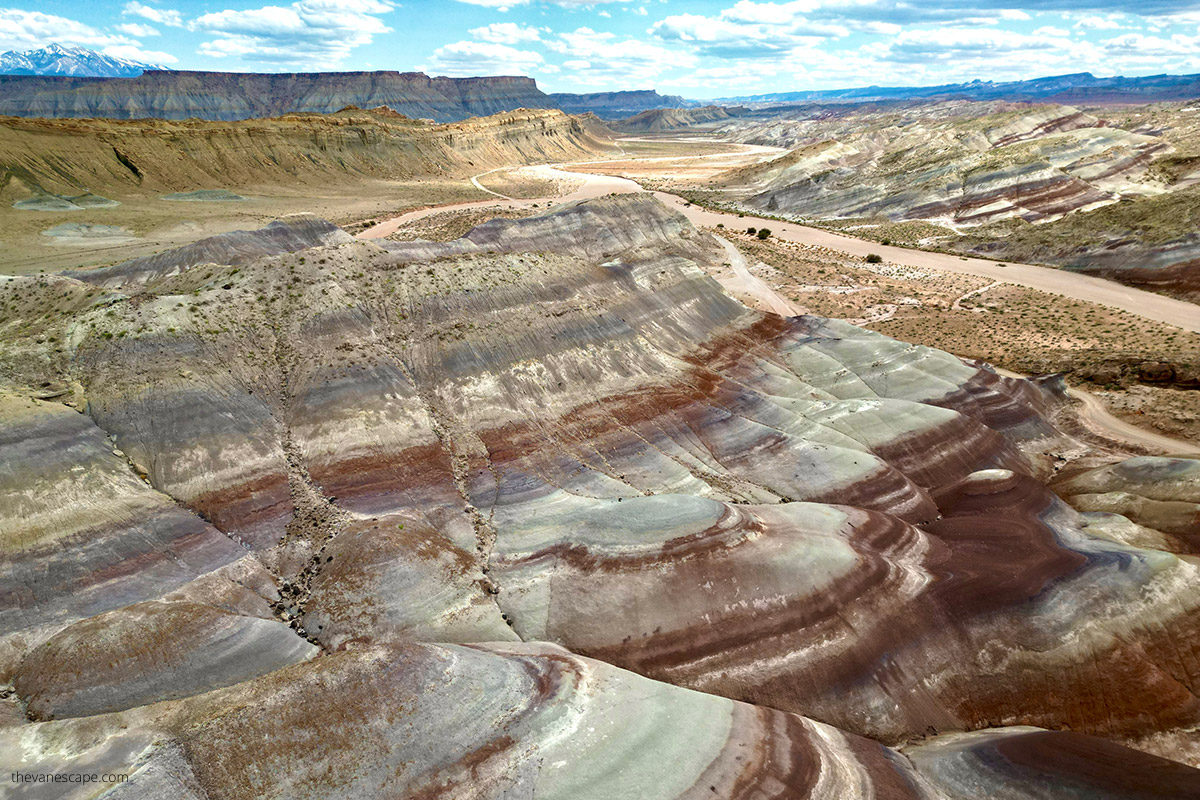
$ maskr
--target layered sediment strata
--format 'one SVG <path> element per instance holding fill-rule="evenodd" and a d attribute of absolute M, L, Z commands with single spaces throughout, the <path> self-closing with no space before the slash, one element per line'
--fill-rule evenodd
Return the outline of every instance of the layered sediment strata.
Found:
<path fill-rule="evenodd" d="M 607 150 L 604 130 L 592 121 L 549 109 L 513 111 L 442 125 L 404 117 L 387 109 L 348 109 L 327 115 L 305 114 L 228 122 L 93 119 L 67 120 L 0 118 L 0 188 L 17 200 L 45 200 L 92 190 L 109 195 L 131 192 L 174 192 L 286 184 L 292 187 L 356 181 L 366 178 L 399 179 L 472 175 L 494 166 L 589 158 Z"/>
<path fill-rule="evenodd" d="M 758 796 L 776 798 L 971 798 L 982 789 L 1002 797 L 1067 796 L 1178 797 L 1197 792 L 1200 771 L 1076 734 L 1016 729 L 925 745 L 906 755 L 822 723 L 791 714 L 669 686 L 545 644 L 361 646 L 205 695 L 116 714 L 44 723 L 25 730 L 0 729 L 0 748 L 22 770 L 63 771 L 81 763 L 101 773 L 127 771 L 132 777 L 110 795 L 120 798 L 360 797 L 606 798 L 615 796 L 657 799 Z"/>
<path fill-rule="evenodd" d="M 238 543 L 152 487 L 90 417 L 64 405 L 0 394 L 4 424 L 0 431 L 0 539 L 7 564 L 0 581 L 0 679 L 13 686 L 29 719 L 83 716 L 190 695 L 244 680 L 311 656 L 317 649 L 276 619 L 270 603 L 278 597 L 274 578 Z"/>
<path fill-rule="evenodd" d="M 754 208 L 809 217 L 885 217 L 892 220 L 943 220 L 960 226 L 1013 218 L 1038 223 L 1114 202 L 1124 194 L 1156 193 L 1164 189 L 1146 172 L 1154 161 L 1175 151 L 1161 136 L 1118 129 L 1072 107 L 1050 106 L 1020 109 L 1016 106 L 948 104 L 921 108 L 911 115 L 855 113 L 787 120 L 727 124 L 743 138 L 798 147 L 779 159 L 736 171 L 725 179 Z"/>
<path fill-rule="evenodd" d="M 324 245 L 347 243 L 352 238 L 341 229 L 325 220 L 307 215 L 295 215 L 283 220 L 277 220 L 260 229 L 249 231 L 235 231 L 206 238 L 185 246 L 154 255 L 130 260 L 108 267 L 72 273 L 87 283 L 115 288 L 161 280 L 200 264 L 239 265 L 264 256 L 298 251 Z"/>
<path fill-rule="evenodd" d="M 611 123 L 612 127 L 628 133 L 671 131 L 718 122 L 748 113 L 748 108 L 711 105 L 698 108 L 654 108 Z"/>
<path fill-rule="evenodd" d="M 137 77 L 120 79 L 34 76 L 0 76 L 0 114 L 24 117 L 207 120 L 231 121 L 301 112 L 331 114 L 351 105 L 363 108 L 386 106 L 409 117 L 453 121 L 522 108 L 550 108 L 555 106 L 530 77 L 447 78 L 389 71 L 333 73 L 281 73 L 269 74 L 150 70 Z"/>
<path fill-rule="evenodd" d="M 240 558 L 245 551 L 206 522 L 143 482 L 89 417 L 61 404 L 0 394 L 4 423 L 0 430 L 0 484 L 5 501 L 0 507 L 0 530 L 6 559 L 0 608 L 0 625 L 6 644 L 21 649 L 58 625 L 162 595 Z"/>
<path fill-rule="evenodd" d="M 681 96 L 663 96 L 652 90 L 606 92 L 585 94 L 543 93 L 531 78 L 521 76 L 449 77 L 391 71 L 327 73 L 237 73 L 148 70 L 139 76 L 119 79 L 87 77 L 0 75 L 0 115 L 51 118 L 94 118 L 234 121 L 293 113 L 331 114 L 349 106 L 368 108 L 383 106 L 410 117 L 450 122 L 519 109 L 557 108 L 572 113 L 595 113 L 605 118 L 618 118 L 649 109 L 687 105 Z"/>
<path fill-rule="evenodd" d="M 63 406 L 57 413 L 121 447 L 113 467 L 139 491 L 166 502 L 230 554 L 167 585 L 100 607 L 65 594 L 62 611 L 10 656 L 20 710 L 40 721 L 18 726 L 4 746 L 25 769 L 133 764 L 146 796 L 613 796 L 738 796 L 754 787 L 784 797 L 964 796 L 953 753 L 928 762 L 941 790 L 887 746 L 935 733 L 1031 724 L 1104 736 L 1110 743 L 1077 756 L 969 768 L 986 787 L 1065 787 L 1125 742 L 1186 759 L 1200 710 L 1195 694 L 1195 564 L 1170 554 L 1098 536 L 1042 483 L 1052 470 L 1040 454 L 1064 438 L 1047 420 L 1041 389 L 928 348 L 909 345 L 833 320 L 759 314 L 730 299 L 709 275 L 727 256 L 721 243 L 647 197 L 621 196 L 574 204 L 537 217 L 489 222 L 457 242 L 331 243 L 228 265 L 189 266 L 186 252 L 105 274 L 103 302 L 83 303 L 64 323 L 62 344 L 38 340 L 23 318 L 4 318 L 5 348 L 25 354 L 11 371 L 12 383 L 33 388 L 52 367 L 78 382 L 89 416 Z M 100 291 L 76 278 L 10 280 L 0 290 L 60 293 Z M 1141 786 L 1156 787 L 1155 760 L 1128 754 Z M 156 644 L 130 650 L 125 681 L 110 666 L 133 635 Z M 1162 781 L 1187 788 L 1199 772 L 1181 767 Z M 992 730 L 998 741 L 1029 733 Z"/>
<path fill-rule="evenodd" d="M 920 245 L 954 249 L 1005 261 L 1050 264 L 1193 299 L 1200 295 L 1200 252 L 1197 245 L 1197 124 L 1185 106 L 1172 103 L 1125 109 L 1082 110 L 1068 106 L 981 102 L 944 101 L 915 105 L 816 106 L 712 122 L 706 128 L 742 141 L 786 147 L 791 151 L 777 158 L 727 172 L 717 180 L 723 198 L 781 216 L 818 219 L 868 233 L 871 238 L 900 237 Z"/>
<path fill-rule="evenodd" d="M 1139 533 L 1166 536 L 1162 541 L 1175 552 L 1194 554 L 1200 551 L 1200 461 L 1190 458 L 1138 457 L 1097 468 L 1056 481 L 1054 489 L 1076 508 L 1085 512 L 1116 515 L 1144 530 Z"/>

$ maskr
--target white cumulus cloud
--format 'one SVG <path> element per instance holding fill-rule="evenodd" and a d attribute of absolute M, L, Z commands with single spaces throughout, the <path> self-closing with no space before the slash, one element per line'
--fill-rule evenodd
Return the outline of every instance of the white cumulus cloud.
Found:
<path fill-rule="evenodd" d="M 287 6 L 269 6 L 241 10 L 229 9 L 202 15 L 188 25 L 193 30 L 216 35 L 199 46 L 199 53 L 214 58 L 236 58 L 246 61 L 309 68 L 334 68 L 340 66 L 353 49 L 371 43 L 376 36 L 392 31 L 379 17 L 392 11 L 394 6 L 386 0 L 300 0 Z"/>
<path fill-rule="evenodd" d="M 423 69 L 436 74 L 458 77 L 493 75 L 525 75 L 543 65 L 543 57 L 535 52 L 517 49 L 508 45 L 489 42 L 459 41 L 441 47 L 434 51 L 431 65 Z"/>
<path fill-rule="evenodd" d="M 114 29 L 134 37 L 151 37 L 160 35 L 160 31 L 152 26 L 139 23 L 122 23 L 114 26 Z"/>
<path fill-rule="evenodd" d="M 486 42 L 509 44 L 538 41 L 540 37 L 540 33 L 536 28 L 508 22 L 494 23 L 482 27 L 470 29 L 469 33 L 475 38 Z"/>
<path fill-rule="evenodd" d="M 146 50 L 136 45 L 114 45 L 103 48 L 102 52 L 107 55 L 129 60 L 160 65 L 167 65 L 177 63 L 178 59 L 170 53 L 160 51 Z"/>
<path fill-rule="evenodd" d="M 133 0 L 125 5 L 122 14 L 128 16 L 138 16 L 158 24 L 174 27 L 182 27 L 184 23 L 180 12 L 172 9 L 164 9 L 151 6 Z"/>

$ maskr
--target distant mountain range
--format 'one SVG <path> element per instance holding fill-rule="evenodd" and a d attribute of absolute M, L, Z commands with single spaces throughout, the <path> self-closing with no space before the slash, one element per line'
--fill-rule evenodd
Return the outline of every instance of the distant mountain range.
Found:
<path fill-rule="evenodd" d="M 773 103 L 856 102 L 895 100 L 956 98 L 974 100 L 1052 100 L 1060 102 L 1146 102 L 1200 98 L 1200 74 L 1098 78 L 1090 73 L 1085 72 L 1012 82 L 976 81 L 965 83 L 918 87 L 884 87 L 874 86 L 831 90 L 770 93 L 716 98 L 712 103 Z"/>
<path fill-rule="evenodd" d="M 25 51 L 11 51 L 0 53 L 0 75 L 51 76 L 126 77 L 137 77 L 147 70 L 167 70 L 165 66 L 144 63 L 103 54 L 86 48 L 52 44 L 44 48 Z"/>

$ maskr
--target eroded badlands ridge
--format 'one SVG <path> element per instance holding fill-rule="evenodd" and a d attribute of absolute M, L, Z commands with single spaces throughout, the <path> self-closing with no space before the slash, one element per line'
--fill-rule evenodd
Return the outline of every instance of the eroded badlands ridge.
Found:
<path fill-rule="evenodd" d="M 593 200 L 520 221 L 493 221 L 450 243 L 329 240 L 296 252 L 278 230 L 242 236 L 238 251 L 264 254 L 232 266 L 198 264 L 189 250 L 119 266 L 88 279 L 49 275 L 0 283 L 5 384 L 0 533 L 14 566 L 0 575 L 5 621 L 0 670 L 9 685 L 0 753 L 23 769 L 137 771 L 116 796 L 141 797 L 745 797 L 1031 797 L 1051 786 L 1058 796 L 1178 797 L 1200 792 L 1200 772 L 1149 753 L 1196 763 L 1196 566 L 1180 556 L 1143 546 L 1152 520 L 1076 511 L 1045 487 L 1055 458 L 1083 452 L 1048 421 L 1051 400 L 1034 385 L 828 319 L 763 315 L 735 303 L 706 272 L 727 257 L 721 243 L 645 196 Z M 1195 492 L 1195 470 L 1155 462 L 1075 477 L 1076 495 L 1110 492 L 1157 468 L 1174 475 L 1181 499 Z"/>
<path fill-rule="evenodd" d="M 722 179 L 726 196 L 751 209 L 812 219 L 844 220 L 860 234 L 882 225 L 877 235 L 983 255 L 1000 260 L 1052 264 L 1195 299 L 1200 296 L 1200 238 L 1197 234 L 1200 131 L 1193 108 L 1185 103 L 1150 105 L 1127 109 L 951 101 L 938 103 L 815 107 L 756 117 L 749 115 L 708 123 L 705 127 L 744 141 L 787 147 L 791 151 L 779 158 L 729 172 Z"/>

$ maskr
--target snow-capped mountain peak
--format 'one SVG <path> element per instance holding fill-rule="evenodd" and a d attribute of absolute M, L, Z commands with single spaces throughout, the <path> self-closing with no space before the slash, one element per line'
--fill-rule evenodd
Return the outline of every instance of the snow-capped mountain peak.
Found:
<path fill-rule="evenodd" d="M 140 62 L 109 55 L 85 48 L 53 43 L 43 48 L 25 51 L 11 51 L 0 54 L 0 74 L 21 75 L 82 76 L 107 77 L 135 77 L 147 70 L 166 70 L 165 66 Z"/>

